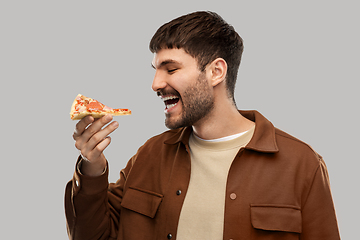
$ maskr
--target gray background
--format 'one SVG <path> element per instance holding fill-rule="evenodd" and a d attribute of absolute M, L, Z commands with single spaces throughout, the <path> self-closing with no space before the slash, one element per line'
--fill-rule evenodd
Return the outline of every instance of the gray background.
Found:
<path fill-rule="evenodd" d="M 129 108 L 134 112 L 131 116 L 117 117 L 121 127 L 112 135 L 113 142 L 105 152 L 110 164 L 110 181 L 117 181 L 119 169 L 124 167 L 127 161 L 148 138 L 165 130 L 163 109 L 164 105 L 150 89 L 155 70 L 151 68 L 152 55 L 148 49 L 149 40 L 159 26 L 176 17 L 197 10 L 211 10 L 217 12 L 234 27 L 244 39 L 245 49 L 239 73 L 236 95 L 238 107 L 242 109 L 256 109 L 272 121 L 274 125 L 308 143 L 325 158 L 328 168 L 342 239 L 353 239 L 358 235 L 359 195 L 358 155 L 359 141 L 358 85 L 359 75 L 359 18 L 357 1 L 312 1 L 214 1 L 210 2 L 182 1 L 176 2 L 158 1 L 0 1 L 0 67 L 2 116 L 1 121 L 1 213 L 0 238 L 13 239 L 67 239 L 63 206 L 64 186 L 73 174 L 74 166 L 78 153 L 74 146 L 72 134 L 76 122 L 70 120 L 69 112 L 72 101 L 78 93 L 97 99 L 112 107 Z"/>

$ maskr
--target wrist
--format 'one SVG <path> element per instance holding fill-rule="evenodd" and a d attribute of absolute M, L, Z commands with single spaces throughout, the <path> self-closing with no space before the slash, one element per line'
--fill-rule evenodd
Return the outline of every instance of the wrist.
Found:
<path fill-rule="evenodd" d="M 79 163 L 78 165 L 78 169 L 81 174 L 86 176 L 95 177 L 103 175 L 106 171 L 107 166 L 106 163 L 106 159 L 104 158 L 103 160 L 95 162 L 95 163 L 88 161 L 90 160 L 84 159 L 82 158 Z"/>

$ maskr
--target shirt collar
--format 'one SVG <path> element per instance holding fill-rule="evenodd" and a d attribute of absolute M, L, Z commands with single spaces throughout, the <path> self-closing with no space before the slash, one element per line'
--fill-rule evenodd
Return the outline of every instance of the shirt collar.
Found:
<path fill-rule="evenodd" d="M 244 111 L 240 110 L 239 112 L 246 118 L 254 122 L 255 122 L 255 131 L 252 138 L 248 144 L 247 143 L 246 149 L 250 149 L 256 151 L 262 152 L 273 153 L 278 152 L 279 150 L 276 143 L 275 132 L 275 128 L 269 120 L 268 120 L 261 114 L 257 111 L 251 110 L 253 111 Z M 176 144 L 180 142 L 188 146 L 190 134 L 192 133 L 192 127 L 186 127 L 177 129 L 175 134 L 163 142 L 166 144 Z"/>

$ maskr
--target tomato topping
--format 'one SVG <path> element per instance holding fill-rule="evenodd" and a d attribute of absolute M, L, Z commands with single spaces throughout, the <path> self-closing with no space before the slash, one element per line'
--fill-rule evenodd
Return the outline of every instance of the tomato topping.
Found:
<path fill-rule="evenodd" d="M 99 102 L 95 100 L 91 102 L 86 106 L 87 110 L 92 111 L 96 110 L 98 111 L 102 111 L 104 107 L 104 105 Z"/>
<path fill-rule="evenodd" d="M 114 112 L 123 112 L 123 111 L 127 112 L 130 110 L 126 109 L 113 109 Z"/>

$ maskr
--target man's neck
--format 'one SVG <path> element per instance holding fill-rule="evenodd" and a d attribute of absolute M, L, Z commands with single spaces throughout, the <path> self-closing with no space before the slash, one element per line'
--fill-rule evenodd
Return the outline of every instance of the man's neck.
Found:
<path fill-rule="evenodd" d="M 210 114 L 192 126 L 195 134 L 202 139 L 208 140 L 220 138 L 228 136 L 247 131 L 253 127 L 255 123 L 247 119 L 241 115 L 234 105 L 221 108 L 220 106 L 216 106 Z"/>

